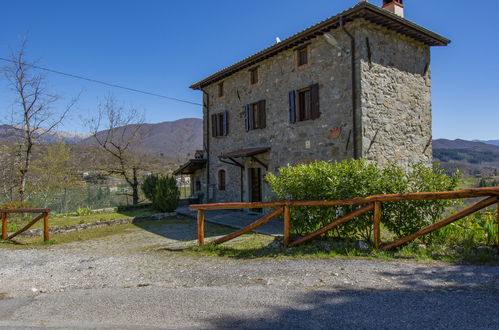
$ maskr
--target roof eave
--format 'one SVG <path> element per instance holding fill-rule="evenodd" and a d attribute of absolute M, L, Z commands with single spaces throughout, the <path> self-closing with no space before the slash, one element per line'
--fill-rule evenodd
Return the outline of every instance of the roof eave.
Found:
<path fill-rule="evenodd" d="M 341 16 L 346 23 L 359 19 L 365 19 L 373 23 L 393 29 L 395 25 L 397 32 L 403 33 L 416 40 L 431 46 L 447 46 L 451 41 L 444 37 L 420 26 L 408 20 L 372 4 L 366 2 L 362 2 L 352 8 L 321 22 L 282 41 L 236 63 L 190 86 L 191 89 L 200 90 L 204 87 L 212 84 L 253 65 L 286 50 L 297 46 L 302 43 L 339 26 Z"/>

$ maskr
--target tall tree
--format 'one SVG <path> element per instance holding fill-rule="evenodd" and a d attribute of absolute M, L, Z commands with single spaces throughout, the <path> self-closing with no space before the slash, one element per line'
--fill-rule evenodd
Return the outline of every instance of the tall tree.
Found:
<path fill-rule="evenodd" d="M 32 172 L 32 183 L 30 187 L 36 194 L 40 195 L 43 202 L 43 207 L 47 208 L 50 202 L 54 202 L 59 199 L 58 205 L 60 205 L 59 210 L 65 209 L 67 190 L 76 184 L 76 172 L 71 163 L 71 149 L 62 140 L 59 144 L 47 146 L 47 150 L 44 154 L 33 161 Z M 59 194 L 60 198 L 56 198 Z"/>
<path fill-rule="evenodd" d="M 39 72 L 27 59 L 26 52 L 27 41 L 25 39 L 21 44 L 18 50 L 11 53 L 9 64 L 2 68 L 2 72 L 15 96 L 15 100 L 12 109 L 12 125 L 16 128 L 17 136 L 17 140 L 20 144 L 20 156 L 17 185 L 18 189 L 18 199 L 23 202 L 26 198 L 26 187 L 28 175 L 31 165 L 33 148 L 41 137 L 53 131 L 63 120 L 76 102 L 76 98 L 72 100 L 58 112 L 54 111 L 53 107 L 60 97 L 47 91 L 46 77 Z"/>
<path fill-rule="evenodd" d="M 135 108 L 126 108 L 118 103 L 112 95 L 108 95 L 99 106 L 99 112 L 98 117 L 93 119 L 88 122 L 91 134 L 99 147 L 110 155 L 112 160 L 105 170 L 111 174 L 116 174 L 121 176 L 131 188 L 132 194 L 124 193 L 132 197 L 133 204 L 139 204 L 139 171 L 144 169 L 142 167 L 143 162 L 134 149 L 140 141 L 143 132 L 144 118 Z"/>

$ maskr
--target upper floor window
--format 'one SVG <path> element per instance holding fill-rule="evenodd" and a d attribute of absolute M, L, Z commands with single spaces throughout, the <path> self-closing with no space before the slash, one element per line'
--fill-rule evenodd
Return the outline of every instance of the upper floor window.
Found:
<path fill-rule="evenodd" d="M 257 67 L 250 70 L 249 69 L 250 75 L 250 84 L 252 85 L 257 84 L 259 80 L 258 71 L 258 67 Z"/>
<path fill-rule="evenodd" d="M 211 116 L 212 137 L 227 136 L 228 134 L 228 111 L 213 114 Z"/>
<path fill-rule="evenodd" d="M 297 121 L 303 121 L 316 119 L 320 116 L 319 103 L 319 84 L 315 84 L 296 91 L 294 90 L 289 92 L 289 102 L 290 122 L 294 123 Z"/>
<path fill-rule="evenodd" d="M 299 67 L 308 64 L 309 62 L 308 46 L 306 46 L 299 48 L 297 51 L 297 66 Z"/>
<path fill-rule="evenodd" d="M 220 169 L 218 172 L 218 189 L 224 191 L 226 188 L 226 172 L 224 169 Z"/>
<path fill-rule="evenodd" d="M 218 97 L 223 97 L 224 95 L 224 82 L 220 82 L 218 85 Z"/>
<path fill-rule="evenodd" d="M 266 103 L 264 99 L 260 101 L 255 103 L 249 104 L 244 106 L 245 114 L 245 125 L 246 131 L 257 129 L 261 129 L 266 127 Z"/>

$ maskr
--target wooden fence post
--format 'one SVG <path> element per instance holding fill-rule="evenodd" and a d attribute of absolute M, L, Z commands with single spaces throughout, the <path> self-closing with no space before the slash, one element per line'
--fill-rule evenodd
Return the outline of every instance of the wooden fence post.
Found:
<path fill-rule="evenodd" d="M 205 238 L 204 231 L 204 224 L 205 220 L 204 211 L 202 210 L 198 210 L 197 219 L 197 231 L 198 245 L 200 246 L 204 245 L 204 236 Z"/>
<path fill-rule="evenodd" d="M 290 242 L 291 224 L 291 219 L 290 206 L 286 205 L 284 207 L 284 233 L 284 238 L 283 242 L 284 246 L 288 246 Z"/>
<path fill-rule="evenodd" d="M 381 206 L 381 202 L 375 202 L 374 205 L 374 215 L 373 219 L 374 227 L 374 245 L 376 249 L 379 249 L 381 246 L 380 226 L 382 211 Z"/>
<path fill-rule="evenodd" d="M 7 213 L 3 212 L 5 213 L 2 213 L 2 232 L 1 237 L 3 240 L 7 239 L 8 235 L 7 220 Z"/>
<path fill-rule="evenodd" d="M 48 214 L 46 211 L 44 214 L 43 212 L 44 220 L 44 241 L 48 241 L 49 239 L 49 219 Z"/>

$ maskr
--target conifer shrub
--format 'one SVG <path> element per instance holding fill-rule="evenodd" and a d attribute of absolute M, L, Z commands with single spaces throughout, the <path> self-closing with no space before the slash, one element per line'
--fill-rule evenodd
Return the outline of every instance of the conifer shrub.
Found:
<path fill-rule="evenodd" d="M 144 181 L 141 186 L 142 192 L 143 190 L 144 195 L 149 201 L 153 202 L 156 191 L 156 186 L 160 176 L 152 174 L 154 175 L 152 175 L 147 176 L 144 180 Z"/>
<path fill-rule="evenodd" d="M 162 212 L 173 212 L 178 206 L 180 192 L 177 186 L 175 178 L 172 176 L 162 176 L 158 178 L 155 188 L 155 193 L 153 199 L 153 207 Z"/>

